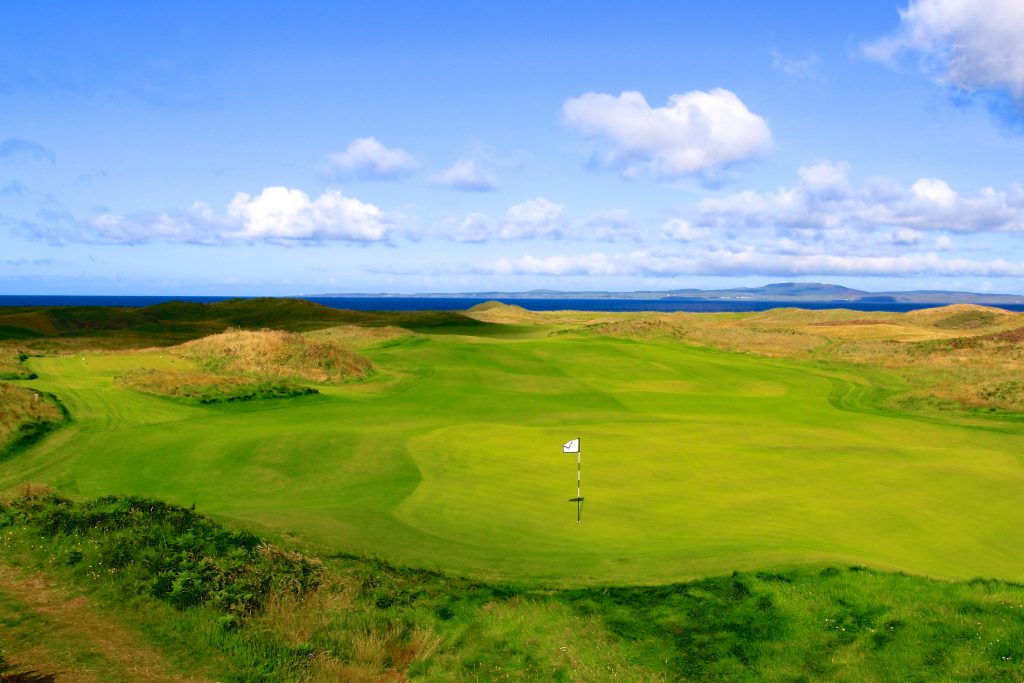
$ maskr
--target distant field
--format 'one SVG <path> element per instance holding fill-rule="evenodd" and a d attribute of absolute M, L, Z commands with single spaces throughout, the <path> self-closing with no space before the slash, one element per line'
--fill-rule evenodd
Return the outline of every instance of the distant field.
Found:
<path fill-rule="evenodd" d="M 378 373 L 364 382 L 346 385 L 316 384 L 320 395 L 212 406 L 189 405 L 119 387 L 116 377 L 143 368 L 180 370 L 185 362 L 161 351 L 96 353 L 30 358 L 26 365 L 40 376 L 29 384 L 59 396 L 75 421 L 0 467 L 0 489 L 28 480 L 47 483 L 70 495 L 147 494 L 306 541 L 319 552 L 372 553 L 396 562 L 475 575 L 566 584 L 663 582 L 732 571 L 817 563 L 861 564 L 939 577 L 987 576 L 1024 581 L 1024 548 L 1015 540 L 1024 521 L 1024 476 L 1020 448 L 1024 422 L 931 412 L 910 416 L 887 407 L 888 370 L 842 363 L 820 354 L 776 359 L 694 346 L 712 333 L 677 316 L 655 324 L 641 316 L 581 318 L 577 313 L 519 320 L 513 311 L 497 309 L 498 323 L 416 324 L 417 334 L 340 334 L 361 340 Z M 718 316 L 726 340 L 752 339 L 816 350 L 831 338 L 820 334 L 836 319 L 784 320 L 771 311 L 752 329 L 729 321 L 753 318 Z M 1017 321 L 962 315 L 945 328 L 928 321 L 910 343 L 929 343 L 1013 327 Z M 579 435 L 583 438 L 584 523 L 575 521 L 575 460 L 561 453 L 561 443 Z M 864 322 L 865 314 L 851 312 L 840 333 L 873 343 L 874 325 L 908 326 L 896 318 Z"/>

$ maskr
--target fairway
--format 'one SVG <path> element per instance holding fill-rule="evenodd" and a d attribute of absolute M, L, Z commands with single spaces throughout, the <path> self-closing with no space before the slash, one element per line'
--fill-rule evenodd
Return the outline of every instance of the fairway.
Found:
<path fill-rule="evenodd" d="M 30 359 L 39 379 L 19 383 L 55 393 L 67 406 L 75 422 L 0 465 L 0 488 L 28 480 L 47 483 L 70 495 L 141 494 L 155 496 L 280 535 L 295 535 L 323 553 L 366 553 L 404 564 L 492 578 L 538 580 L 555 584 L 665 582 L 724 572 L 815 563 L 861 564 L 939 577 L 992 577 L 1024 581 L 1024 548 L 1015 540 L 1024 520 L 1021 423 L 963 424 L 847 408 L 841 397 L 865 395 L 870 381 L 852 372 L 655 341 L 559 336 L 507 328 L 502 335 L 436 334 L 382 344 L 366 353 L 382 371 L 370 381 L 340 386 L 320 385 L 316 396 L 201 407 L 116 386 L 114 378 L 134 368 L 188 368 L 188 361 L 157 353 L 79 355 Z M 576 524 L 576 456 L 561 454 L 562 443 L 582 436 L 584 520 Z"/>

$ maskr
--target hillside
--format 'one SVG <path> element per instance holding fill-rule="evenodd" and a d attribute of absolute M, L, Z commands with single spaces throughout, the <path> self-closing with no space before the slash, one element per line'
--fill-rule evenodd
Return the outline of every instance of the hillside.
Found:
<path fill-rule="evenodd" d="M 290 378 L 321 382 L 340 382 L 363 378 L 372 372 L 373 366 L 370 360 L 331 340 L 316 340 L 296 333 L 267 329 L 261 330 L 232 330 L 191 341 L 174 348 L 174 352 L 194 361 L 204 367 L 217 372 L 241 373 L 273 378 Z"/>
<path fill-rule="evenodd" d="M 142 308 L 56 306 L 35 308 L 23 307 L 0 308 L 0 344 L 12 347 L 43 350 L 98 347 L 121 348 L 175 344 L 235 328 L 252 329 L 268 329 L 301 332 L 342 325 L 357 325 L 369 327 L 392 326 L 410 330 L 472 327 L 482 325 L 480 321 L 455 312 L 421 311 L 353 311 L 327 307 L 302 299 L 255 298 L 251 299 L 233 299 L 207 304 L 188 302 L 168 302 Z"/>

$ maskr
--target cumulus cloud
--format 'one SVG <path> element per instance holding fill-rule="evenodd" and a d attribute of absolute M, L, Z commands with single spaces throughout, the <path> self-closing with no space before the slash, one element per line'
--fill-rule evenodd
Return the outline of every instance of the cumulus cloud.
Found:
<path fill-rule="evenodd" d="M 497 181 L 493 174 L 486 170 L 481 163 L 473 159 L 460 159 L 436 177 L 437 184 L 452 189 L 469 192 L 484 192 L 496 189 Z"/>
<path fill-rule="evenodd" d="M 33 222 L 23 220 L 18 227 L 36 237 L 56 241 L 70 241 L 111 244 L 137 244 L 158 241 L 216 244 L 239 240 L 287 243 L 330 241 L 365 243 L 387 240 L 392 224 L 378 207 L 344 195 L 336 190 L 328 190 L 313 200 L 302 190 L 268 186 L 255 196 L 240 192 L 235 195 L 224 214 L 199 201 L 188 208 L 162 212 L 138 212 L 130 214 L 103 213 L 84 219 L 78 219 L 66 213 L 49 212 Z"/>
<path fill-rule="evenodd" d="M 661 178 L 671 178 L 693 173 L 706 172 L 761 155 L 770 148 L 772 140 L 769 128 L 763 118 L 751 112 L 735 93 L 719 88 L 708 92 L 696 91 L 671 96 L 664 107 L 651 107 L 641 93 L 633 91 L 624 92 L 617 96 L 592 92 L 567 100 L 563 106 L 564 121 L 569 127 L 596 144 L 593 159 L 595 164 L 616 169 L 626 178 L 649 174 Z"/>
<path fill-rule="evenodd" d="M 906 9 L 900 11 L 900 26 L 896 32 L 864 47 L 864 53 L 870 57 L 891 63 L 908 59 L 930 76 L 946 84 L 968 92 L 993 89 L 1007 91 L 1019 102 L 1024 101 L 1024 3 L 1016 0 L 912 0 Z"/>
<path fill-rule="evenodd" d="M 370 242 L 383 240 L 388 230 L 382 212 L 378 207 L 344 195 L 338 190 L 328 190 L 314 200 L 301 190 L 281 187 L 268 187 L 255 197 L 238 192 L 228 207 L 228 215 L 238 223 L 238 229 L 226 235 L 246 239 L 314 240 L 338 240 L 358 242 Z"/>
<path fill-rule="evenodd" d="M 373 137 L 355 138 L 344 152 L 329 154 L 327 159 L 332 171 L 345 176 L 366 180 L 393 180 L 405 177 L 415 171 L 418 165 L 413 156 L 404 150 L 397 148 L 389 148 Z"/>
<path fill-rule="evenodd" d="M 971 194 L 958 193 L 940 178 L 922 178 L 909 187 L 883 179 L 873 179 L 856 188 L 848 180 L 846 164 L 823 162 L 800 168 L 796 185 L 769 192 L 745 191 L 724 197 L 703 200 L 697 205 L 698 225 L 723 229 L 772 228 L 812 236 L 817 233 L 856 235 L 879 228 L 902 229 L 900 243 L 907 243 L 913 233 L 905 231 L 940 230 L 968 233 L 985 232 L 1015 232 L 1024 230 L 1024 188 L 1015 184 L 1005 191 L 986 188 Z"/>
<path fill-rule="evenodd" d="M 583 276 L 627 276 L 670 277 L 704 275 L 818 276 L 912 276 L 916 275 L 1010 277 L 1024 276 L 1024 264 L 1004 260 L 978 261 L 963 259 L 944 259 L 934 253 L 889 256 L 812 254 L 798 255 L 749 248 L 740 250 L 718 249 L 683 255 L 639 251 L 609 254 L 599 253 L 539 257 L 526 254 L 516 258 L 504 258 L 493 261 L 476 269 L 480 273 L 504 275 Z"/>
<path fill-rule="evenodd" d="M 14 138 L 9 138 L 0 142 L 0 160 L 19 161 L 47 161 L 52 164 L 55 163 L 55 156 L 52 151 L 41 145 L 26 140 Z"/>

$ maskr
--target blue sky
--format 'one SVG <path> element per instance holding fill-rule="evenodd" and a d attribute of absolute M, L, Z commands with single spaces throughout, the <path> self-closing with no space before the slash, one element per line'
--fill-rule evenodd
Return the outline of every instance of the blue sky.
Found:
<path fill-rule="evenodd" d="M 497 7 L 487 3 L 215 3 L 0 3 L 0 293 L 163 294 L 266 294 L 573 289 L 629 290 L 754 285 L 778 281 L 829 281 L 867 289 L 957 289 L 1024 293 L 1024 6 L 1017 0 L 904 0 L 897 2 L 520 3 Z"/>

